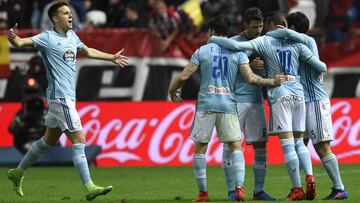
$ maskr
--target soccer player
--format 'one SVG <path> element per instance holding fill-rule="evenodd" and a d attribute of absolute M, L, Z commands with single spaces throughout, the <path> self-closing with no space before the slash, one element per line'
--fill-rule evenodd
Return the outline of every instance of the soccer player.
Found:
<path fill-rule="evenodd" d="M 311 139 L 312 143 L 324 166 L 333 184 L 332 192 L 328 196 L 324 198 L 325 200 L 340 199 L 348 199 L 348 194 L 342 182 L 336 157 L 331 150 L 330 143 L 333 139 L 333 133 L 332 126 L 330 101 L 323 84 L 323 77 L 322 73 L 313 69 L 304 63 L 300 63 L 300 67 L 299 71 L 300 75 L 300 81 L 304 88 L 305 101 L 306 107 L 306 121 L 305 142 Z M 319 57 L 317 46 L 315 40 L 311 37 L 305 34 L 309 28 L 309 21 L 306 15 L 300 12 L 296 12 L 291 14 L 287 17 L 288 27 L 294 29 L 295 31 L 288 29 L 280 29 L 267 33 L 267 35 L 279 38 L 288 38 L 306 45 L 316 57 Z"/>
<path fill-rule="evenodd" d="M 235 95 L 235 99 L 237 103 L 237 109 L 240 126 L 245 136 L 246 143 L 252 145 L 254 150 L 254 163 L 253 167 L 254 177 L 254 185 L 253 200 L 268 200 L 272 201 L 276 200 L 264 191 L 264 184 L 267 167 L 266 142 L 268 141 L 267 131 L 264 107 L 262 91 L 261 87 L 256 85 L 248 84 L 242 76 L 238 74 L 236 82 Z M 244 24 L 246 29 L 238 35 L 231 38 L 237 41 L 248 41 L 256 38 L 261 35 L 263 27 L 263 17 L 260 9 L 256 7 L 253 7 L 246 10 L 244 14 Z M 235 200 L 235 184 L 234 177 L 231 170 L 231 163 L 232 156 L 226 144 L 223 145 L 223 156 L 222 165 L 226 179 L 228 191 L 228 200 Z M 258 75 L 262 75 L 263 67 L 263 60 L 260 59 L 259 55 L 248 50 L 244 51 L 248 57 L 253 59 L 250 64 L 250 66 Z"/>
<path fill-rule="evenodd" d="M 108 54 L 86 46 L 80 40 L 72 29 L 73 24 L 72 17 L 68 4 L 61 2 L 56 2 L 50 8 L 48 12 L 49 17 L 54 24 L 54 28 L 29 38 L 21 38 L 15 34 L 16 24 L 14 28 L 8 30 L 8 39 L 14 47 L 34 47 L 40 51 L 45 63 L 48 85 L 46 96 L 49 107 L 45 122 L 47 128 L 44 136 L 33 144 L 19 164 L 17 168 L 8 170 L 7 176 L 13 183 L 15 192 L 20 196 L 24 195 L 22 187 L 25 172 L 41 155 L 45 151 L 57 143 L 57 142 L 63 131 L 72 142 L 72 155 L 74 164 L 84 186 L 86 193 L 86 199 L 91 200 L 100 195 L 104 195 L 112 190 L 112 186 L 102 187 L 96 185 L 91 181 L 87 160 L 84 153 L 85 143 L 85 138 L 83 133 L 79 115 L 75 108 L 76 62 L 76 55 L 78 50 L 89 58 L 99 59 L 111 61 L 122 67 L 127 66 L 127 58 L 121 54 L 122 50 L 114 54 Z"/>
<path fill-rule="evenodd" d="M 303 142 L 295 144 L 294 138 L 301 138 L 305 129 L 305 106 L 303 88 L 300 82 L 300 77 L 298 74 L 299 64 L 299 60 L 303 61 L 309 64 L 314 68 L 321 72 L 326 72 L 326 65 L 313 55 L 309 49 L 305 45 L 284 39 L 278 39 L 268 36 L 262 36 L 248 42 L 239 42 L 229 39 L 218 37 L 211 37 L 211 41 L 222 45 L 228 48 L 236 50 L 252 50 L 257 52 L 264 57 L 268 73 L 268 77 L 273 78 L 275 74 L 284 73 L 287 81 L 281 87 L 268 88 L 268 97 L 270 105 L 270 114 L 269 133 L 279 135 L 284 155 L 284 159 L 292 185 L 291 191 L 288 196 L 288 200 L 294 200 L 313 199 L 316 194 L 315 182 L 313 175 L 307 176 L 306 183 L 306 195 L 302 189 L 299 168 L 299 159 L 305 168 L 312 172 L 312 167 L 309 152 Z M 286 20 L 284 14 L 277 12 L 268 17 L 269 27 L 270 30 L 275 30 L 277 25 L 281 25 L 286 26 Z"/>
<path fill-rule="evenodd" d="M 264 79 L 254 74 L 248 64 L 248 57 L 242 52 L 234 52 L 213 43 L 210 43 L 197 49 L 192 56 L 189 64 L 185 67 L 183 71 L 174 81 L 171 85 L 169 91 L 172 102 L 181 102 L 182 98 L 178 95 L 178 91 L 189 77 L 200 68 L 201 78 L 200 90 L 198 96 L 197 107 L 190 137 L 195 142 L 194 157 L 194 174 L 199 189 L 199 193 L 195 201 L 199 202 L 204 201 L 209 201 L 206 185 L 206 160 L 205 155 L 208 143 L 211 138 L 214 125 L 216 128 L 219 139 L 222 143 L 227 143 L 232 153 L 232 169 L 235 175 L 235 192 L 236 200 L 245 201 L 246 199 L 243 187 L 245 172 L 245 166 L 243 154 L 241 150 L 241 131 L 238 120 L 236 110 L 236 102 L 234 96 L 235 83 L 236 77 L 239 71 L 247 81 L 254 84 L 270 86 L 271 85 L 281 85 L 284 79 L 284 75 L 280 74 L 272 79 Z M 227 36 L 230 23 L 228 19 L 218 15 L 209 22 L 209 36 L 214 35 Z"/>

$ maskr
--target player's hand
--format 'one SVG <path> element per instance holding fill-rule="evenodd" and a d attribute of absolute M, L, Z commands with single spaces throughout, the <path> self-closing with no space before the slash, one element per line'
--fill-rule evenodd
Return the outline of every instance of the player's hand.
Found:
<path fill-rule="evenodd" d="M 255 70 L 262 69 L 264 64 L 264 61 L 259 58 L 261 57 L 256 57 L 256 58 L 252 60 L 250 64 L 249 64 L 252 70 Z"/>
<path fill-rule="evenodd" d="M 180 97 L 180 91 L 176 91 L 174 92 L 170 92 L 170 97 L 172 102 L 173 101 L 175 103 L 180 103 L 184 100 Z"/>
<path fill-rule="evenodd" d="M 15 23 L 14 27 L 9 29 L 7 35 L 8 35 L 8 39 L 11 40 L 13 40 L 18 37 L 15 33 L 16 28 L 17 30 L 18 23 Z"/>
<path fill-rule="evenodd" d="M 124 67 L 128 65 L 128 61 L 127 63 L 128 58 L 125 56 L 121 55 L 121 54 L 124 50 L 125 49 L 121 49 L 120 51 L 115 54 L 114 53 L 114 57 L 113 62 L 118 65 L 122 67 Z"/>
<path fill-rule="evenodd" d="M 276 86 L 279 86 L 283 84 L 283 83 L 286 79 L 284 74 L 282 73 L 278 74 L 277 74 L 274 79 L 274 84 L 272 85 Z"/>

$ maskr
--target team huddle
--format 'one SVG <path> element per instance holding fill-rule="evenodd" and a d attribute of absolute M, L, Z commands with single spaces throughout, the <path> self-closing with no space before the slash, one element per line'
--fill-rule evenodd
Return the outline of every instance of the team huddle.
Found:
<path fill-rule="evenodd" d="M 201 76 L 201 82 L 197 102 L 197 106 L 190 137 L 195 142 L 194 163 L 194 173 L 199 193 L 194 201 L 200 202 L 209 200 L 206 184 L 206 164 L 205 153 L 214 127 L 216 127 L 219 140 L 223 143 L 223 156 L 222 165 L 226 180 L 229 200 L 245 201 L 244 185 L 245 171 L 245 161 L 241 149 L 242 133 L 247 144 L 253 145 L 254 151 L 254 187 L 253 200 L 263 200 L 274 201 L 274 197 L 264 191 L 264 183 L 267 167 L 267 151 L 266 144 L 269 135 L 279 135 L 285 163 L 291 183 L 291 190 L 286 200 L 313 200 L 316 196 L 316 184 L 312 168 L 311 158 L 306 145 L 310 138 L 333 184 L 331 193 L 323 199 L 348 199 L 348 194 L 342 182 L 336 157 L 331 151 L 330 144 L 332 137 L 332 124 L 329 98 L 322 83 L 322 75 L 327 69 L 325 64 L 319 60 L 317 45 L 313 38 L 305 34 L 309 28 L 309 20 L 302 12 L 293 13 L 287 16 L 279 12 L 275 12 L 264 21 L 261 11 L 257 8 L 248 8 L 244 15 L 244 24 L 246 29 L 238 35 L 227 39 L 229 24 L 228 19 L 219 15 L 209 22 L 209 43 L 197 49 L 191 58 L 190 62 L 170 86 L 169 93 L 172 101 L 177 102 L 182 101 L 178 91 L 189 77 L 199 69 Z M 267 96 L 270 107 L 270 119 L 268 129 L 266 124 L 261 85 L 267 87 Z M 306 187 L 304 192 L 301 181 L 300 169 L 304 170 Z M 261 36 L 264 25 L 267 33 Z"/>

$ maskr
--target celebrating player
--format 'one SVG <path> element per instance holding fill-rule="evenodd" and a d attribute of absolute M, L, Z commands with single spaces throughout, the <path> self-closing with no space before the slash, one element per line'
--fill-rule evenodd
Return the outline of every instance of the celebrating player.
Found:
<path fill-rule="evenodd" d="M 46 116 L 45 124 L 47 128 L 44 136 L 33 144 L 20 163 L 17 168 L 8 170 L 7 177 L 13 182 L 15 192 L 20 196 L 24 195 L 22 185 L 25 171 L 39 158 L 41 154 L 52 146 L 56 144 L 63 131 L 72 142 L 72 154 L 74 164 L 84 186 L 86 193 L 86 199 L 91 200 L 100 195 L 104 195 L 112 190 L 112 186 L 102 187 L 96 185 L 91 181 L 87 160 L 84 153 L 85 143 L 85 138 L 83 133 L 79 115 L 75 108 L 76 64 L 76 55 L 78 50 L 86 56 L 90 58 L 106 60 L 111 61 L 122 67 L 127 66 L 127 58 L 121 54 L 123 49 L 115 54 L 108 54 L 86 46 L 80 40 L 72 29 L 73 26 L 72 17 L 68 4 L 61 2 L 56 2 L 49 8 L 48 15 L 54 25 L 54 29 L 43 32 L 30 38 L 21 38 L 15 34 L 16 26 L 8 31 L 8 39 L 14 47 L 34 47 L 40 51 L 45 63 L 48 85 L 46 94 L 49 110 Z"/>
<path fill-rule="evenodd" d="M 276 200 L 264 191 L 264 184 L 267 167 L 266 142 L 268 140 L 263 99 L 261 87 L 247 83 L 243 77 L 239 74 L 238 74 L 235 91 L 235 99 L 237 103 L 237 109 L 240 126 L 245 136 L 246 143 L 252 145 L 254 149 L 254 163 L 253 167 L 254 177 L 254 192 L 253 199 L 256 200 Z M 248 41 L 256 38 L 261 35 L 263 27 L 263 17 L 259 8 L 254 7 L 246 10 L 244 14 L 244 24 L 246 29 L 238 35 L 231 38 L 237 41 Z M 228 200 L 235 200 L 235 184 L 233 175 L 231 169 L 231 163 L 232 156 L 226 144 L 223 145 L 223 157 L 222 164 L 226 179 L 228 190 Z M 259 55 L 248 50 L 244 51 L 251 60 L 250 66 L 256 74 L 263 75 L 263 60 L 260 59 Z"/>
<path fill-rule="evenodd" d="M 285 164 L 292 183 L 291 191 L 288 196 L 288 200 L 294 200 L 313 199 L 316 194 L 315 182 L 313 175 L 307 176 L 307 193 L 305 194 L 302 188 L 299 170 L 299 160 L 302 160 L 303 166 L 309 168 L 312 173 L 312 168 L 311 161 L 308 150 L 304 144 L 299 142 L 295 144 L 294 138 L 301 138 L 305 129 L 305 106 L 303 90 L 298 73 L 299 65 L 299 60 L 303 61 L 311 65 L 319 71 L 326 72 L 326 65 L 313 55 L 309 49 L 305 45 L 284 39 L 278 39 L 267 36 L 262 36 L 248 42 L 239 42 L 229 39 L 218 37 L 211 37 L 211 41 L 235 50 L 252 50 L 257 52 L 264 57 L 269 77 L 272 78 L 279 73 L 285 73 L 287 81 L 281 87 L 268 88 L 268 97 L 271 109 L 269 128 L 270 134 L 278 134 L 280 139 L 284 155 Z M 278 12 L 268 17 L 269 30 L 275 30 L 277 25 L 281 25 L 286 26 L 286 20 L 284 15 Z"/>
<path fill-rule="evenodd" d="M 300 81 L 304 88 L 305 101 L 306 105 L 306 124 L 305 139 L 311 139 L 315 149 L 321 160 L 333 184 L 332 192 L 328 196 L 324 198 L 325 200 L 340 199 L 348 199 L 348 194 L 342 182 L 336 157 L 333 153 L 330 146 L 330 141 L 333 140 L 333 134 L 330 101 L 323 84 L 323 76 L 321 72 L 315 70 L 304 63 L 300 63 L 300 67 L 299 71 L 300 75 Z M 317 46 L 315 40 L 311 37 L 305 34 L 309 28 L 309 21 L 306 15 L 300 12 L 290 14 L 287 18 L 288 26 L 296 31 L 294 31 L 287 29 L 280 29 L 267 33 L 267 35 L 279 38 L 288 38 L 306 45 L 316 57 L 319 57 Z"/>

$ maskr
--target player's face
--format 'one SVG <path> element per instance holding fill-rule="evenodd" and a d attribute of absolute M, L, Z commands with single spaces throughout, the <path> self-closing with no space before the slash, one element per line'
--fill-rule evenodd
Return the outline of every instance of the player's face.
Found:
<path fill-rule="evenodd" d="M 71 12 L 68 6 L 63 6 L 58 9 L 57 21 L 54 22 L 60 25 L 58 26 L 64 30 L 67 30 L 73 28 L 73 19 L 71 13 Z"/>
<path fill-rule="evenodd" d="M 259 21 L 251 20 L 249 24 L 245 24 L 246 29 L 246 33 L 247 37 L 250 37 L 248 38 L 253 39 L 261 35 L 263 29 L 264 23 L 263 25 L 263 21 Z"/>

